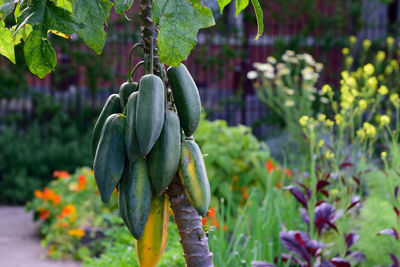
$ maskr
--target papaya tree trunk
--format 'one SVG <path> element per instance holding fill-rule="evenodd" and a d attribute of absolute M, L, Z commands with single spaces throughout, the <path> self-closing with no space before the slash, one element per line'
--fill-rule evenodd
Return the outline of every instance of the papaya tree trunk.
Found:
<path fill-rule="evenodd" d="M 203 232 L 202 223 L 202 218 L 193 207 L 185 194 L 183 186 L 178 177 L 175 177 L 168 188 L 166 193 L 168 194 L 174 216 L 174 219 L 178 229 L 180 237 L 180 241 L 183 248 L 185 260 L 188 267 L 208 267 L 213 266 L 213 256 L 209 249 L 207 235 Z"/>
<path fill-rule="evenodd" d="M 178 177 L 175 177 L 168 188 L 166 193 L 168 194 L 174 216 L 174 219 L 178 229 L 180 237 L 180 241 L 183 248 L 184 256 L 186 262 L 186 266 L 191 267 L 213 267 L 213 256 L 209 249 L 207 235 L 203 232 L 202 223 L 202 218 L 193 207 L 185 194 L 183 186 Z M 151 43 L 153 40 L 154 73 L 159 75 L 160 71 L 157 67 L 158 63 L 160 63 L 157 52 L 157 41 L 158 31 L 151 17 L 152 4 L 152 0 L 140 0 L 141 35 L 143 40 L 145 53 L 149 54 L 151 50 Z"/>

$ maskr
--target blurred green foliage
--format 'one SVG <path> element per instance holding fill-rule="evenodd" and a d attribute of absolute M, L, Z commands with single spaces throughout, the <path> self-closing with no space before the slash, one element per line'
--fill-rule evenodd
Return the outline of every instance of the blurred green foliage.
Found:
<path fill-rule="evenodd" d="M 90 150 L 91 131 L 79 129 L 74 120 L 64 113 L 59 112 L 45 123 L 36 120 L 31 123 L 24 129 L 13 127 L 8 127 L 0 132 L 0 145 L 1 149 L 0 158 L 0 187 L 2 190 L 0 197 L 0 203 L 21 204 L 32 198 L 34 190 L 42 187 L 50 181 L 53 170 L 66 170 L 70 172 L 75 170 L 77 166 L 90 166 L 92 162 L 92 158 Z M 88 125 L 92 124 L 88 121 Z"/>
<path fill-rule="evenodd" d="M 201 148 L 202 153 L 206 155 L 204 159 L 206 164 L 208 177 L 210 181 L 212 198 L 211 207 L 217 207 L 220 198 L 224 198 L 228 201 L 238 204 L 243 200 L 243 188 L 259 186 L 265 188 L 267 172 L 265 168 L 265 163 L 269 156 L 269 151 L 265 143 L 258 141 L 256 137 L 252 134 L 250 128 L 242 125 L 234 127 L 227 126 L 226 121 L 218 120 L 211 122 L 203 118 L 200 123 L 195 135 L 195 139 Z M 236 206 L 232 211 L 236 212 Z"/>

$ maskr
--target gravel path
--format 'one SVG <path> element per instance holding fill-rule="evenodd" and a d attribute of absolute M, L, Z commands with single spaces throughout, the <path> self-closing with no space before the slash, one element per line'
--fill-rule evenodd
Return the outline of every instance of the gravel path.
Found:
<path fill-rule="evenodd" d="M 45 258 L 46 249 L 40 246 L 40 239 L 38 236 L 39 223 L 33 222 L 31 213 L 26 213 L 24 207 L 18 207 L 0 206 L 0 267 L 7 267 L 78 267 L 82 265 L 80 263 L 72 261 L 53 261 Z"/>

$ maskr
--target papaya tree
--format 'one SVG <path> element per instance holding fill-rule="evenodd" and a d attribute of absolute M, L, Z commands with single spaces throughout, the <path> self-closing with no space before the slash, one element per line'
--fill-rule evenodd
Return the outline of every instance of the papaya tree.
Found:
<path fill-rule="evenodd" d="M 209 249 L 207 236 L 202 227 L 202 216 L 206 215 L 210 199 L 210 190 L 202 153 L 192 136 L 200 120 L 201 103 L 197 87 L 185 66 L 180 62 L 186 59 L 195 45 L 198 30 L 215 25 L 212 11 L 199 0 L 138 0 L 142 42 L 132 46 L 126 82 L 121 85 L 119 92 L 108 97 L 94 128 L 92 146 L 94 161 L 93 168 L 101 199 L 107 203 L 114 189 L 118 190 L 120 215 L 134 237 L 140 266 L 155 266 L 165 249 L 168 229 L 168 205 L 172 210 L 179 233 L 187 266 L 213 266 L 213 256 Z M 0 0 L 0 53 L 15 64 L 14 47 L 22 44 L 27 68 L 41 79 L 53 70 L 57 63 L 57 57 L 49 37 L 54 34 L 70 40 L 72 34 L 77 34 L 96 54 L 101 54 L 106 41 L 105 25 L 108 21 L 112 8 L 121 16 L 133 6 L 133 0 Z M 263 32 L 262 11 L 257 0 L 251 0 L 256 15 L 258 27 L 257 39 Z M 132 69 L 131 58 L 136 49 L 143 49 L 143 60 Z M 236 0 L 237 15 L 249 5 L 249 0 Z M 131 80 L 138 67 L 143 67 L 143 76 L 137 83 Z M 221 13 L 232 0 L 218 0 Z M 14 16 L 14 25 L 5 25 L 6 16 Z M 170 66 L 166 71 L 165 65 Z"/>

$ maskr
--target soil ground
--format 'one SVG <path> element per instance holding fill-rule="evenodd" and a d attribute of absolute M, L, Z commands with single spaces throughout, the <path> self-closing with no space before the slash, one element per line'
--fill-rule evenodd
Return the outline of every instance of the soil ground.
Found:
<path fill-rule="evenodd" d="M 38 233 L 40 222 L 34 223 L 32 217 L 32 213 L 26 213 L 24 207 L 6 206 L 0 206 L 0 266 L 5 267 L 78 267 L 82 265 L 78 262 L 72 261 L 54 261 L 46 258 L 46 249 L 40 245 L 40 240 Z"/>

